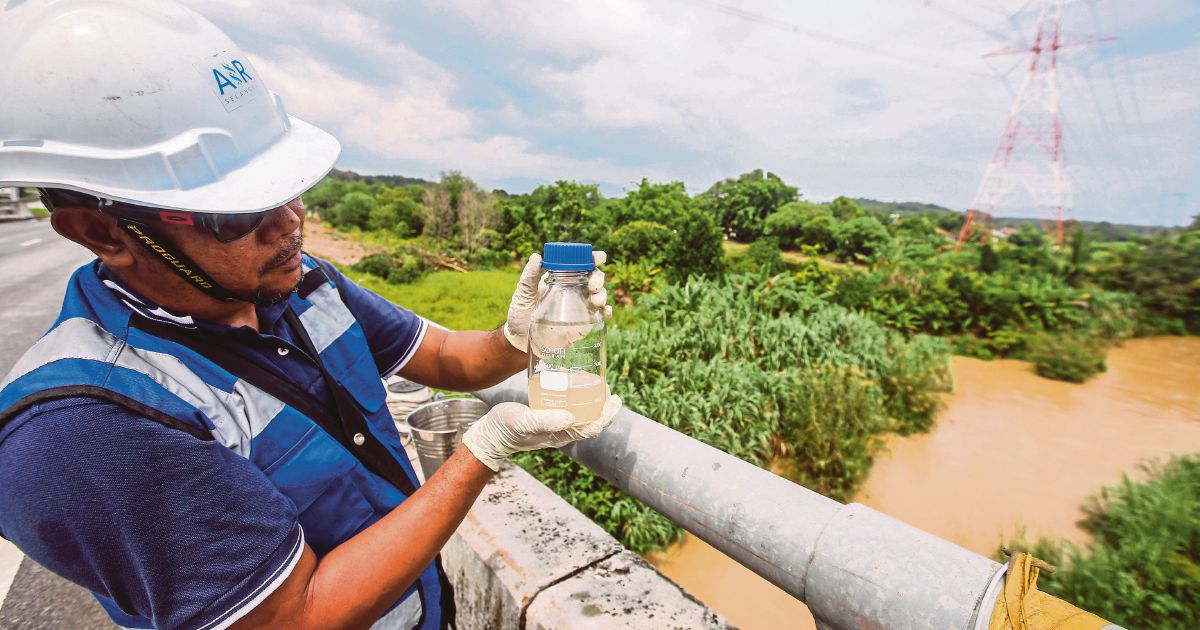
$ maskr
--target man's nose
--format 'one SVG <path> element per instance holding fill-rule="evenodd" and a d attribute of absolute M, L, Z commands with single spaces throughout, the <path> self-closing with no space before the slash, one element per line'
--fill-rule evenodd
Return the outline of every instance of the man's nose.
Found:
<path fill-rule="evenodd" d="M 296 199 L 270 211 L 265 218 L 259 231 L 261 240 L 267 243 L 276 243 L 281 237 L 293 233 L 303 222 L 303 206 Z"/>

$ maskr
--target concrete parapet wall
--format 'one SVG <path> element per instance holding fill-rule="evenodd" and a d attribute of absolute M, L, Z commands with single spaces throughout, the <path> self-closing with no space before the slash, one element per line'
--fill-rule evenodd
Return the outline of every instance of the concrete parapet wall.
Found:
<path fill-rule="evenodd" d="M 597 525 L 520 468 L 508 465 L 490 482 L 442 554 L 445 568 L 455 586 L 460 630 L 490 629 L 631 628 L 728 628 L 726 621 L 682 590 L 638 556 L 627 550 Z"/>

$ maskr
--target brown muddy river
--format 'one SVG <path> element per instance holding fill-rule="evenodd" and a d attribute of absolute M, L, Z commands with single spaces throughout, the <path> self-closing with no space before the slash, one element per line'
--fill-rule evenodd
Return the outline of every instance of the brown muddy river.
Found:
<path fill-rule="evenodd" d="M 990 555 L 1003 540 L 1024 532 L 1029 540 L 1046 533 L 1085 542 L 1087 536 L 1075 526 L 1084 497 L 1120 480 L 1122 473 L 1135 474 L 1139 460 L 1200 451 L 1200 338 L 1164 337 L 1132 340 L 1108 353 L 1108 371 L 1080 386 L 1037 377 L 1030 364 L 1010 360 L 984 361 L 960 357 L 951 359 L 956 391 L 948 396 L 936 428 L 930 434 L 888 440 L 888 451 L 878 456 L 868 480 L 855 500 L 982 554 Z M 810 614 L 800 603 L 691 535 L 665 552 L 650 559 L 658 569 L 737 625 L 745 629 L 814 628 Z"/>

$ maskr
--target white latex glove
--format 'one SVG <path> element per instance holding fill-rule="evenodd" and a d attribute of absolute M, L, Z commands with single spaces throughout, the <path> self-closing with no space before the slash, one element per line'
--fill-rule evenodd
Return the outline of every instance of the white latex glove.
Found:
<path fill-rule="evenodd" d="M 497 405 L 472 425 L 464 434 L 462 442 L 476 458 L 494 471 L 498 471 L 501 464 L 514 453 L 552 447 L 559 447 L 575 441 L 594 437 L 608 427 L 622 407 L 620 396 L 609 394 L 606 400 L 599 418 L 588 423 L 576 424 L 574 415 L 564 409 L 546 410 L 535 410 L 525 405 L 513 402 L 506 402 Z"/>
<path fill-rule="evenodd" d="M 503 331 L 510 343 L 521 352 L 528 352 L 528 339 L 530 324 L 536 302 L 548 289 L 546 276 L 541 267 L 543 257 L 535 252 L 530 257 L 522 273 L 515 292 L 512 297 Z M 594 311 L 599 311 L 606 322 L 612 316 L 612 308 L 607 303 L 607 292 L 604 286 L 605 274 L 598 267 L 606 262 L 607 256 L 604 251 L 593 251 L 593 258 L 597 268 L 588 275 L 589 305 Z"/>

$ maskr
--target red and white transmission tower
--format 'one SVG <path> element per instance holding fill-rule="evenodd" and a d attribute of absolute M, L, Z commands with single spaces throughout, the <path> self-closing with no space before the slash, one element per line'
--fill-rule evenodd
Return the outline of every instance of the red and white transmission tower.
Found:
<path fill-rule="evenodd" d="M 1109 40 L 1114 38 L 1091 39 L 1065 43 L 1060 40 L 1060 26 L 1065 0 L 1038 0 L 1039 14 L 1036 35 L 1028 49 L 1005 49 L 988 54 L 984 57 L 1014 54 L 1030 54 L 1025 78 L 1015 98 L 998 145 L 988 165 L 958 238 L 959 246 L 969 237 L 971 227 L 983 212 L 986 225 L 998 207 L 1019 189 L 1024 189 L 1044 220 L 1053 219 L 1059 245 L 1063 242 L 1063 220 L 1065 211 L 1072 206 L 1071 188 L 1063 168 L 1063 128 L 1059 108 L 1059 95 L 1057 79 L 1057 53 L 1060 48 Z"/>

